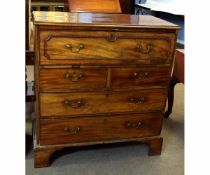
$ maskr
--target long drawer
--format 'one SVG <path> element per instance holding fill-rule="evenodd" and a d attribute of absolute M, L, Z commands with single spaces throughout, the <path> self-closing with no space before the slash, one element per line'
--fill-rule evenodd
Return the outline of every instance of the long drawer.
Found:
<path fill-rule="evenodd" d="M 146 90 L 130 91 L 106 92 L 91 92 L 69 93 L 40 93 L 40 116 L 69 116 L 80 115 L 87 114 L 85 115 L 94 114 L 114 113 L 129 112 L 146 112 L 150 111 L 163 110 L 167 93 L 165 89 L 144 89 Z"/>
<path fill-rule="evenodd" d="M 91 90 L 102 89 L 106 88 L 107 78 L 107 69 L 103 68 L 90 68 L 92 69 L 85 68 L 79 69 L 55 68 L 51 68 L 49 69 L 40 69 L 40 76 L 39 80 L 40 84 L 40 91 L 58 91 L 63 92 L 61 91 L 76 90 Z"/>
<path fill-rule="evenodd" d="M 40 36 L 40 65 L 53 64 L 79 64 L 83 65 L 88 64 L 116 64 L 120 63 L 131 64 L 143 63 L 147 64 L 154 63 L 170 63 L 173 55 L 172 51 L 175 43 L 173 42 L 176 35 L 169 33 L 165 33 L 129 32 L 120 32 L 90 31 L 75 31 L 71 32 L 63 31 L 41 31 Z"/>
<path fill-rule="evenodd" d="M 162 121 L 162 115 L 159 113 L 151 113 L 149 114 L 141 114 L 123 115 L 107 116 L 85 117 L 80 117 L 68 119 L 44 119 L 40 120 L 40 144 L 44 145 L 57 144 L 77 143 L 81 142 L 111 140 L 117 139 L 138 138 L 150 136 L 155 136 L 160 134 Z"/>

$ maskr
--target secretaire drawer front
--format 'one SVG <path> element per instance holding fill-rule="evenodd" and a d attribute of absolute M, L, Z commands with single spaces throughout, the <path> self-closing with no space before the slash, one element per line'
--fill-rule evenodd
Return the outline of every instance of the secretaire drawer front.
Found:
<path fill-rule="evenodd" d="M 170 67 L 145 67 L 143 68 L 112 68 L 111 73 L 111 83 L 113 88 L 133 87 L 146 86 L 150 86 L 154 85 L 161 86 L 167 86 L 170 78 Z"/>
<path fill-rule="evenodd" d="M 74 93 L 44 93 L 40 94 L 40 116 L 67 116 L 95 114 L 111 113 L 134 112 L 145 112 L 159 110 L 163 110 L 167 93 L 165 89 L 150 89 L 146 90 L 131 91 L 109 92 L 92 92 L 84 93 L 86 92 Z"/>
<path fill-rule="evenodd" d="M 45 92 L 49 91 L 60 92 L 71 90 L 87 90 L 98 89 L 102 89 L 106 87 L 107 73 L 107 69 L 103 68 L 97 69 L 99 68 L 93 68 L 89 69 L 84 68 L 78 69 L 71 69 L 59 68 L 61 69 L 55 68 L 51 68 L 49 69 L 40 69 L 40 91 L 45 91 Z"/>
<path fill-rule="evenodd" d="M 113 32 L 93 31 L 95 32 L 87 31 L 81 31 L 67 32 L 63 31 L 53 32 L 42 31 L 40 34 L 40 63 L 44 65 L 45 64 L 92 64 L 103 63 L 107 64 L 118 63 L 132 63 L 130 62 L 137 63 L 139 62 L 144 63 L 165 63 L 170 62 L 173 53 L 171 52 L 174 46 L 173 39 L 175 36 L 172 34 L 145 33 L 137 32 Z"/>
<path fill-rule="evenodd" d="M 154 136 L 159 134 L 161 130 L 162 119 L 162 115 L 159 113 L 152 113 L 150 114 L 143 114 L 121 115 L 110 116 L 104 117 L 105 116 L 87 117 L 82 117 L 67 119 L 42 119 L 40 122 L 40 144 L 44 145 L 57 144 L 77 143 L 81 142 L 85 142 L 92 141 L 90 142 L 99 141 L 117 139 L 137 138 L 150 136 Z"/>

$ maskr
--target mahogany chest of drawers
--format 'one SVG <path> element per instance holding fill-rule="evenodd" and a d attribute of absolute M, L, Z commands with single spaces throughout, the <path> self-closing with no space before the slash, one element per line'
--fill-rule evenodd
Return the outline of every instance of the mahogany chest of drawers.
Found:
<path fill-rule="evenodd" d="M 48 166 L 50 156 L 56 151 L 68 147 L 131 141 L 138 141 L 149 145 L 149 155 L 157 155 L 161 153 L 162 141 L 161 133 L 163 114 L 167 97 L 167 93 L 170 76 L 174 58 L 178 26 L 151 16 L 142 16 L 115 14 L 70 13 L 56 12 L 34 12 L 35 36 L 35 81 L 36 103 L 36 118 L 34 127 L 35 163 L 35 167 L 41 167 Z"/>

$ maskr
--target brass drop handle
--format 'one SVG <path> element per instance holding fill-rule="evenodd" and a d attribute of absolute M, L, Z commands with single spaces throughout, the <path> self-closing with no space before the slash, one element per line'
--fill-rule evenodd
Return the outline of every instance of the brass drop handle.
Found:
<path fill-rule="evenodd" d="M 78 108 L 82 106 L 83 105 L 83 101 L 81 100 L 75 100 L 77 101 L 72 101 L 71 106 L 73 108 Z"/>
<path fill-rule="evenodd" d="M 80 50 L 85 48 L 84 44 L 79 44 L 77 48 L 75 48 L 71 45 L 73 44 L 66 44 L 65 47 L 71 50 L 72 53 L 76 53 L 80 52 Z"/>
<path fill-rule="evenodd" d="M 128 127 L 128 128 L 132 126 L 131 122 L 127 122 L 126 126 Z"/>
<path fill-rule="evenodd" d="M 69 130 L 69 128 L 68 127 L 64 127 L 64 131 L 68 132 Z"/>
<path fill-rule="evenodd" d="M 71 79 L 72 78 L 72 74 L 68 73 L 66 74 L 65 75 L 66 80 L 67 79 Z"/>
<path fill-rule="evenodd" d="M 142 124 L 140 121 L 139 121 L 136 126 L 136 128 L 140 128 Z"/>
<path fill-rule="evenodd" d="M 74 74 L 76 73 L 70 74 L 72 73 L 66 73 L 65 76 L 65 78 L 71 80 L 73 82 L 77 82 L 83 78 L 84 78 L 84 74 L 82 73 Z"/>
<path fill-rule="evenodd" d="M 118 38 L 116 35 L 112 34 L 110 34 L 107 38 L 108 41 L 111 42 L 115 42 Z"/>
<path fill-rule="evenodd" d="M 73 129 L 71 129 L 68 127 L 64 127 L 63 131 L 64 130 L 66 132 L 70 133 L 71 134 L 75 134 L 79 133 L 81 129 L 79 128 L 81 127 L 77 127 Z"/>
<path fill-rule="evenodd" d="M 82 101 L 81 99 L 75 100 L 71 100 L 71 101 L 66 99 L 65 101 L 64 99 L 64 103 L 66 106 L 70 106 L 72 108 L 78 108 L 84 105 L 83 99 Z"/>
<path fill-rule="evenodd" d="M 132 97 L 128 99 L 129 102 L 134 103 L 144 103 L 145 102 L 145 98 L 143 97 Z"/>
<path fill-rule="evenodd" d="M 137 128 L 139 128 L 143 125 L 142 124 L 139 120 L 139 122 L 127 122 L 126 125 L 127 128 L 131 128 L 131 127 L 139 129 Z"/>
<path fill-rule="evenodd" d="M 84 75 L 81 73 L 77 74 L 77 76 L 78 80 L 82 79 Z"/>
<path fill-rule="evenodd" d="M 144 77 L 148 77 L 149 76 L 149 72 L 144 72 L 143 75 Z"/>
<path fill-rule="evenodd" d="M 74 132 L 75 132 L 75 134 L 79 132 L 80 132 L 81 128 L 80 130 L 80 127 L 77 127 Z"/>
<path fill-rule="evenodd" d="M 145 49 L 144 47 L 143 49 L 143 46 L 141 44 L 137 43 L 136 48 L 138 52 L 145 54 L 149 54 L 152 50 L 153 48 L 151 44 L 147 44 Z"/>
<path fill-rule="evenodd" d="M 141 72 L 137 73 L 139 72 L 134 72 L 133 75 L 135 78 L 145 78 L 149 76 L 149 72 Z"/>
<path fill-rule="evenodd" d="M 69 100 L 65 100 L 64 103 L 66 106 L 70 105 L 71 102 Z"/>

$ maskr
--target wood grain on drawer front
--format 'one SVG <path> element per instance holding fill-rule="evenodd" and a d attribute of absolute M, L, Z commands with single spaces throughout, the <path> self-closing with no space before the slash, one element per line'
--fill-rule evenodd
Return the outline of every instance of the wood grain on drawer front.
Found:
<path fill-rule="evenodd" d="M 44 119 L 40 120 L 40 144 L 44 145 L 57 144 L 74 143 L 85 142 L 92 141 L 90 142 L 116 139 L 137 138 L 150 136 L 154 136 L 160 134 L 162 121 L 162 115 L 159 113 L 150 113 L 148 114 L 143 114 L 121 115 L 110 116 L 82 117 L 66 119 Z"/>
<path fill-rule="evenodd" d="M 112 88 L 135 87 L 144 86 L 158 85 L 159 86 L 167 86 L 170 78 L 170 67 L 145 67 L 143 68 L 112 68 L 111 71 L 111 80 Z"/>
<path fill-rule="evenodd" d="M 54 68 L 56 69 L 40 69 L 40 91 L 54 91 L 59 92 L 71 90 L 98 89 L 102 89 L 106 87 L 107 73 L 107 69 L 103 68 L 80 69 L 68 69 L 62 68 L 64 69 L 60 69 Z"/>
<path fill-rule="evenodd" d="M 171 62 L 172 55 L 173 55 L 172 51 L 174 47 L 173 41 L 176 34 L 145 33 L 131 32 L 111 32 L 95 31 L 93 32 L 89 31 L 81 32 L 77 31 L 71 32 L 59 31 L 53 32 L 45 31 L 40 32 L 40 64 L 44 65 L 45 64 L 95 64 L 99 63 L 103 64 L 122 63 L 149 63 L 164 63 Z"/>
<path fill-rule="evenodd" d="M 64 116 L 64 115 L 68 116 L 93 114 L 114 113 L 131 112 L 129 111 L 136 112 L 145 112 L 157 110 L 163 110 L 167 93 L 165 89 L 150 89 L 146 90 L 127 91 L 111 92 L 91 92 L 69 93 L 40 93 L 40 116 Z"/>

